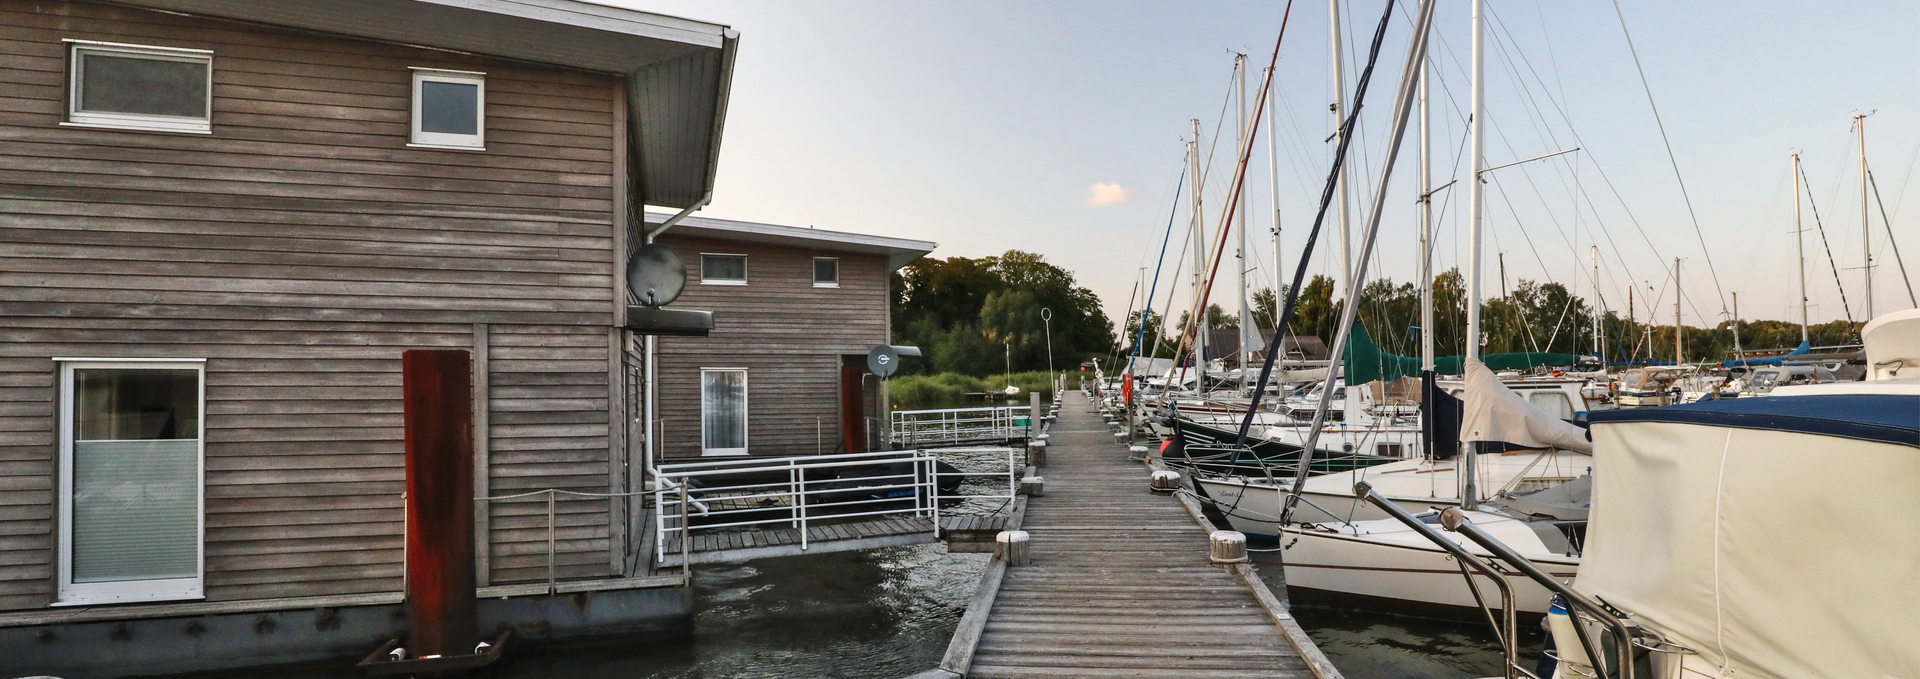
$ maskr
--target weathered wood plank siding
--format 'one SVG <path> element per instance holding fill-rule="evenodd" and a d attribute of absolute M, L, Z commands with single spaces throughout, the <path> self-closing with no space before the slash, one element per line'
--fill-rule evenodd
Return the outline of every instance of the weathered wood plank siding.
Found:
<path fill-rule="evenodd" d="M 678 249 L 689 265 L 688 287 L 674 307 L 714 311 L 714 328 L 707 338 L 662 337 L 658 340 L 657 431 L 661 452 L 668 457 L 700 456 L 700 368 L 748 368 L 748 442 L 751 455 L 809 455 L 817 449 L 830 454 L 840 445 L 838 371 L 842 355 L 862 355 L 887 339 L 887 265 L 885 257 L 691 237 L 670 231 L 658 240 Z M 699 284 L 700 253 L 747 254 L 747 286 Z M 814 257 L 840 258 L 840 288 L 813 288 Z"/>
<path fill-rule="evenodd" d="M 581 327 L 493 325 L 490 334 L 492 372 L 490 430 L 493 451 L 490 459 L 491 495 L 505 496 L 550 488 L 603 495 L 608 492 L 609 406 L 608 333 L 605 328 Z M 546 579 L 547 505 L 544 495 L 490 503 L 492 581 L 498 583 Z M 556 576 L 561 578 L 606 575 L 610 569 L 607 498 L 557 495 L 555 505 Z"/>
<path fill-rule="evenodd" d="M 206 358 L 207 362 L 207 597 L 212 600 L 399 590 L 403 480 L 399 354 L 411 348 L 471 348 L 475 323 L 492 324 L 490 393 L 491 493 L 554 487 L 604 493 L 608 488 L 609 332 L 613 324 L 614 78 L 483 58 L 80 2 L 0 0 L 0 318 L 0 610 L 47 605 L 53 593 L 54 356 Z M 213 50 L 213 134 L 165 134 L 61 126 L 66 76 L 66 38 Z M 487 72 L 486 149 L 484 153 L 408 148 L 410 65 Z M 545 578 L 545 506 L 530 507 L 494 507 L 491 514 L 493 583 Z M 562 576 L 605 575 L 609 568 L 608 500 L 561 502 Z"/>

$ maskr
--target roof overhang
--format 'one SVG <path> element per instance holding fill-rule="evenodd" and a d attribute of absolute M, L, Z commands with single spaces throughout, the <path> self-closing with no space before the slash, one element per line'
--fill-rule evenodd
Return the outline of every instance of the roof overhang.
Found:
<path fill-rule="evenodd" d="M 464 52 L 623 76 L 628 82 L 630 141 L 639 203 L 681 208 L 694 204 L 712 190 L 739 33 L 722 25 L 572 0 L 177 0 L 105 0 L 115 4 L 291 28 L 418 47 Z"/>
<path fill-rule="evenodd" d="M 934 242 L 780 225 L 689 216 L 676 223 L 668 233 L 693 237 L 767 244 L 837 252 L 876 254 L 888 257 L 889 270 L 895 270 L 933 251 L 938 245 Z M 664 223 L 672 215 L 649 212 L 645 217 L 649 226 Z"/>

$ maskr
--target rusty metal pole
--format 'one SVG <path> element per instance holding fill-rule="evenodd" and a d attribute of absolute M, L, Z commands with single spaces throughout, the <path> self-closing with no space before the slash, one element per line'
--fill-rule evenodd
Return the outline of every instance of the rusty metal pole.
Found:
<path fill-rule="evenodd" d="M 475 579 L 471 359 L 465 350 L 410 350 L 402 354 L 406 465 L 407 599 L 413 657 L 465 655 L 473 653 L 478 641 Z"/>

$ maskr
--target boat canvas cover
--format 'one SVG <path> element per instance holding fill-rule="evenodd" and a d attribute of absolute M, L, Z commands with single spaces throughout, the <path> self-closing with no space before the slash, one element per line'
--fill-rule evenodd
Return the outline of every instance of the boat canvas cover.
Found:
<path fill-rule="evenodd" d="M 1470 358 L 1466 360 L 1465 387 L 1461 435 L 1464 440 L 1504 442 L 1529 448 L 1550 448 L 1591 453 L 1593 446 L 1582 429 L 1547 413 L 1511 390 L 1482 362 Z"/>
<path fill-rule="evenodd" d="M 1159 358 L 1131 357 L 1126 370 L 1127 374 L 1138 376 L 1161 376 L 1174 368 L 1173 358 Z"/>
<path fill-rule="evenodd" d="M 1355 322 L 1344 355 L 1344 378 L 1347 385 L 1358 385 L 1376 381 L 1390 381 L 1406 377 L 1419 377 L 1422 373 L 1422 362 L 1420 358 L 1383 352 L 1372 340 L 1362 325 Z M 1535 352 L 1509 352 L 1482 355 L 1481 361 L 1494 370 L 1525 370 L 1537 367 L 1562 367 L 1575 365 L 1580 357 L 1570 354 Z M 1445 375 L 1464 375 L 1464 356 L 1438 356 L 1435 360 L 1435 373 Z"/>
<path fill-rule="evenodd" d="M 1592 507 L 1584 559 L 1574 589 L 1630 613 L 1634 620 L 1678 644 L 1694 649 L 1724 677 L 1920 678 L 1920 533 L 1911 526 L 1920 506 L 1920 396 L 1834 395 L 1737 399 L 1662 408 L 1594 413 L 1592 429 L 1596 445 Z"/>

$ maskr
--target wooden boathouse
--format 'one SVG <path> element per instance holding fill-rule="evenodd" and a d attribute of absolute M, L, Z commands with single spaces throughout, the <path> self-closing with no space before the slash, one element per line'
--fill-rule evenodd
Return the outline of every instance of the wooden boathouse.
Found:
<path fill-rule="evenodd" d="M 724 26 L 570 0 L 114 0 L 0 0 L 0 390 L 0 649 L 0 674 L 91 676 L 195 670 L 363 653 L 392 634 L 403 578 L 401 352 L 411 349 L 466 349 L 474 361 L 474 495 L 493 498 L 475 512 L 482 625 L 526 623 L 555 636 L 596 625 L 637 629 L 680 622 L 691 605 L 683 573 L 655 575 L 636 552 L 650 540 L 632 493 L 643 489 L 650 419 L 664 421 L 665 452 L 692 450 L 699 395 L 699 367 L 757 370 L 750 452 L 812 448 L 815 412 L 773 407 L 785 392 L 833 406 L 835 360 L 885 339 L 885 272 L 920 244 L 780 227 L 732 227 L 691 217 L 664 232 L 689 252 L 746 253 L 750 293 L 777 305 L 789 294 L 845 294 L 811 307 L 823 316 L 857 316 L 847 342 L 734 319 L 756 303 L 697 283 L 686 301 L 716 310 L 713 337 L 729 350 L 779 340 L 807 359 L 763 364 L 703 353 L 694 337 L 661 342 L 663 379 L 650 390 L 645 339 L 628 325 L 627 255 L 660 228 L 645 208 L 692 211 L 710 201 L 738 34 Z M 814 288 L 808 265 L 837 257 L 841 289 Z M 650 393 L 666 406 L 652 419 Z"/>
<path fill-rule="evenodd" d="M 867 370 L 867 354 L 874 345 L 887 344 L 891 335 L 889 274 L 935 249 L 936 243 L 820 229 L 687 216 L 656 239 L 678 251 L 689 269 L 686 290 L 674 306 L 713 311 L 713 327 L 705 337 L 662 337 L 655 339 L 656 369 L 654 432 L 657 459 L 729 456 L 791 456 L 882 451 L 887 428 L 879 379 Z M 649 224 L 663 222 L 669 215 L 648 214 Z"/>

